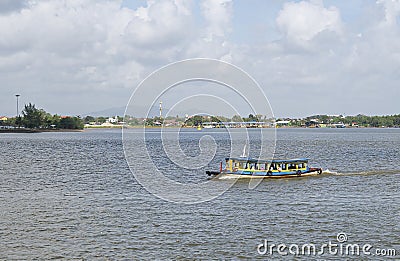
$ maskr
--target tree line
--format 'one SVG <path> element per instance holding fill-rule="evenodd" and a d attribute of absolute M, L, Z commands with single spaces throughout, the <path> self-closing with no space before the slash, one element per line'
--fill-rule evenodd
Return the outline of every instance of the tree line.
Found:
<path fill-rule="evenodd" d="M 286 120 L 290 120 L 292 126 L 303 126 L 310 122 L 313 122 L 314 120 L 318 120 L 318 124 L 344 124 L 349 126 L 372 127 L 400 127 L 400 114 L 393 115 L 377 116 L 370 116 L 360 114 L 353 116 L 346 116 L 340 115 L 336 116 L 322 115 L 315 115 L 311 116 L 301 119 L 284 119 Z M 283 120 L 282 118 L 277 120 Z"/>
<path fill-rule="evenodd" d="M 22 115 L 15 118 L 11 118 L 6 124 L 33 129 L 83 129 L 84 125 L 83 120 L 78 116 L 67 116 L 63 117 L 56 114 L 52 115 L 42 109 L 38 109 L 34 104 L 28 103 L 30 104 L 25 105 L 22 111 Z"/>
<path fill-rule="evenodd" d="M 55 114 L 53 115 L 41 109 L 36 108 L 34 104 L 29 103 L 25 105 L 22 111 L 22 115 L 14 118 L 10 118 L 5 122 L 0 122 L 0 124 L 14 126 L 36 129 L 40 128 L 47 129 L 83 129 L 85 124 L 95 123 L 100 124 L 106 122 L 107 117 L 97 117 L 87 116 L 83 119 L 78 116 L 62 116 Z M 368 116 L 360 114 L 355 116 L 345 116 L 314 115 L 299 119 L 284 118 L 286 119 L 276 119 L 276 121 L 284 120 L 288 120 L 291 126 L 305 126 L 310 122 L 317 120 L 319 124 L 332 124 L 341 123 L 351 126 L 374 127 L 400 127 L 400 114 L 381 116 Z M 231 118 L 220 116 L 205 116 L 197 115 L 192 117 L 184 118 L 170 116 L 164 119 L 159 117 L 142 119 L 129 116 L 125 117 L 126 123 L 130 125 L 144 125 L 151 126 L 163 123 L 164 120 L 174 120 L 182 126 L 197 126 L 201 125 L 205 122 L 217 122 L 219 123 L 232 121 L 235 122 L 259 122 L 272 119 L 266 119 L 265 116 L 249 114 L 247 118 L 235 115 Z M 118 121 L 122 122 L 125 119 L 122 117 L 118 117 Z"/>
<path fill-rule="evenodd" d="M 303 127 L 308 125 L 311 123 L 320 125 L 323 124 L 327 125 L 334 124 L 343 124 L 349 126 L 372 127 L 400 127 L 400 114 L 395 115 L 377 116 L 369 116 L 360 114 L 355 116 L 348 116 L 338 115 L 334 116 L 328 115 L 315 115 L 302 118 L 279 118 L 274 121 L 282 121 L 284 120 L 289 122 L 288 126 Z M 197 115 L 190 117 L 169 116 L 165 118 L 158 117 L 158 116 L 151 118 L 136 118 L 131 116 L 121 117 L 117 117 L 120 122 L 125 121 L 125 123 L 131 126 L 138 126 L 142 125 L 151 126 L 158 126 L 164 123 L 165 120 L 172 120 L 176 122 L 178 126 L 200 126 L 207 122 L 214 122 L 218 123 L 229 122 L 273 122 L 274 120 L 262 115 L 257 115 L 249 114 L 248 117 L 243 117 L 239 115 L 235 115 L 231 118 L 223 116 L 211 116 Z M 106 121 L 106 117 L 97 117 L 87 116 L 83 119 L 85 123 L 102 123 Z"/>

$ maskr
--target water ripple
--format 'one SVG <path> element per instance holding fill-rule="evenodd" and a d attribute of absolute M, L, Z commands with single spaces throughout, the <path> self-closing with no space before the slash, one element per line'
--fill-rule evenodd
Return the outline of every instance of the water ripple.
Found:
<path fill-rule="evenodd" d="M 363 129 L 353 130 L 321 130 L 299 129 L 278 131 L 277 157 L 309 157 L 312 165 L 324 167 L 325 172 L 321 176 L 295 179 L 265 180 L 253 190 L 248 189 L 248 181 L 239 181 L 222 196 L 212 201 L 194 205 L 179 205 L 165 202 L 151 195 L 136 182 L 130 172 L 124 158 L 120 132 L 116 130 L 98 130 L 79 133 L 0 134 L 1 167 L 0 216 L 0 258 L 21 260 L 30 259 L 77 259 L 124 260 L 265 259 L 257 254 L 257 247 L 265 238 L 274 243 L 327 243 L 335 240 L 337 233 L 346 232 L 351 243 L 369 243 L 381 248 L 396 248 L 400 254 L 400 223 L 399 190 L 400 172 L 397 167 L 400 153 L 400 130 Z M 204 170 L 180 172 L 170 162 L 162 161 L 171 178 L 181 182 L 202 182 L 207 179 Z M 207 168 L 215 168 L 229 150 L 223 148 L 226 144 L 225 135 L 222 131 L 213 130 L 210 134 L 222 147 Z M 189 152 L 198 149 L 198 140 L 202 132 L 182 133 L 184 146 Z M 150 145 L 156 152 L 160 146 L 155 136 Z M 324 256 L 321 258 L 342 260 L 341 256 Z"/>

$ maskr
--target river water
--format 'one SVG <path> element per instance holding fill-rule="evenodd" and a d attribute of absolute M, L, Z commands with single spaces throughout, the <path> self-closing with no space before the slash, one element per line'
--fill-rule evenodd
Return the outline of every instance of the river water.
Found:
<path fill-rule="evenodd" d="M 263 254 L 259 245 L 264 243 L 292 245 L 314 244 L 318 247 L 330 242 L 338 244 L 337 233 L 345 233 L 349 244 L 372 245 L 370 251 L 396 249 L 396 256 L 342 255 L 326 251 L 322 254 L 295 256 L 300 260 L 387 259 L 400 260 L 400 195 L 399 191 L 400 173 L 400 129 L 277 129 L 276 156 L 286 158 L 310 157 L 310 165 L 323 168 L 325 173 L 316 177 L 270 180 L 265 180 L 251 190 L 248 181 L 240 180 L 221 196 L 209 201 L 196 204 L 178 204 L 165 201 L 152 195 L 138 183 L 130 171 L 124 155 L 121 130 L 91 130 L 75 133 L 0 134 L 0 239 L 0 259 L 11 260 L 37 259 L 100 260 L 116 260 L 259 259 L 294 259 L 293 253 L 278 253 L 276 248 L 270 253 Z M 215 157 L 208 165 L 195 171 L 180 170 L 161 153 L 153 161 L 165 170 L 169 178 L 181 182 L 202 182 L 208 180 L 203 170 L 211 168 L 218 169 L 218 163 L 229 150 L 217 149 Z M 224 148 L 230 144 L 225 130 L 202 130 L 204 131 L 183 130 L 180 135 L 182 149 L 193 156 L 200 151 L 198 141 L 205 134 L 213 136 L 217 144 Z M 148 134 L 148 149 L 156 154 L 160 150 L 159 130 L 151 130 Z M 135 139 L 135 130 L 130 130 L 130 138 Z M 256 130 L 250 130 L 252 136 L 257 136 Z M 215 184 L 223 184 L 224 180 L 217 180 Z"/>

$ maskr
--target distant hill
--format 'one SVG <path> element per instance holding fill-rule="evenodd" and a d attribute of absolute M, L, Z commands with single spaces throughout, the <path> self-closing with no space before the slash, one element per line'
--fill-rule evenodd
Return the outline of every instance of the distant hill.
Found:
<path fill-rule="evenodd" d="M 114 108 L 104 109 L 104 110 L 87 113 L 82 113 L 83 117 L 87 116 L 100 117 L 102 116 L 107 117 L 119 116 L 123 116 L 125 112 L 125 107 L 112 107 Z"/>
<path fill-rule="evenodd" d="M 98 117 L 102 116 L 105 117 L 124 116 L 126 107 L 114 107 L 112 108 L 106 109 L 98 111 L 87 113 L 82 113 L 83 117 L 88 116 Z M 148 108 L 136 106 L 130 106 L 127 113 L 128 115 L 136 117 L 145 117 L 147 113 L 148 109 Z M 160 115 L 159 114 L 159 107 L 157 106 L 153 106 L 150 111 L 148 117 L 152 117 Z M 163 108 L 163 114 L 167 113 L 170 110 L 167 108 Z M 183 115 L 185 114 L 180 114 Z"/>

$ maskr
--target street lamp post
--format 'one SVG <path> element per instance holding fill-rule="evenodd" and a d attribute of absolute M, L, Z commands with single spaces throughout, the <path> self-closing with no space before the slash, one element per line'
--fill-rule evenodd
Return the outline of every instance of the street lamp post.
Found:
<path fill-rule="evenodd" d="M 19 125 L 19 102 L 18 104 L 19 100 L 20 94 L 16 94 L 15 97 L 16 95 L 16 104 L 17 108 L 16 106 L 17 111 L 16 122 L 18 122 Z"/>
<path fill-rule="evenodd" d="M 16 94 L 15 97 L 16 95 L 16 100 L 17 108 L 16 106 L 17 110 L 17 118 L 19 115 L 19 103 L 18 105 L 20 94 Z"/>

